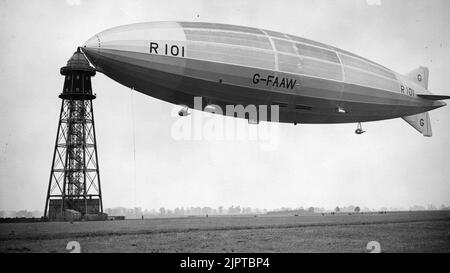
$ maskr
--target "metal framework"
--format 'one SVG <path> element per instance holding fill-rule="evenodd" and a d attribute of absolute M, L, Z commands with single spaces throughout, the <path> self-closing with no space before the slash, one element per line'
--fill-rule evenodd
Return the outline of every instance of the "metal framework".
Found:
<path fill-rule="evenodd" d="M 63 92 L 60 96 L 62 102 L 51 169 L 44 213 L 44 217 L 48 219 L 51 202 L 57 204 L 58 215 L 65 219 L 66 210 L 75 210 L 85 217 L 89 214 L 103 214 L 103 209 L 96 139 L 93 108 L 92 100 L 96 98 L 92 93 L 90 79 L 95 73 L 89 65 L 83 54 L 78 50 L 69 61 L 67 66 L 61 69 L 61 74 L 66 76 Z"/>

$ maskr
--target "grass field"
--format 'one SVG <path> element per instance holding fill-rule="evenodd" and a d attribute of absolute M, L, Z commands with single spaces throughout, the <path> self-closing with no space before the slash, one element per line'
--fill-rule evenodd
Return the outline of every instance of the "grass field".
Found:
<path fill-rule="evenodd" d="M 380 242 L 382 252 L 450 252 L 450 211 L 428 211 L 426 212 L 405 212 L 381 214 L 353 214 L 297 216 L 261 216 L 211 217 L 157 218 L 153 219 L 95 222 L 75 222 L 9 223 L 0 224 L 0 252 L 69 252 L 66 248 L 68 241 L 79 241 L 82 252 L 369 252 L 365 247 L 370 240 Z"/>

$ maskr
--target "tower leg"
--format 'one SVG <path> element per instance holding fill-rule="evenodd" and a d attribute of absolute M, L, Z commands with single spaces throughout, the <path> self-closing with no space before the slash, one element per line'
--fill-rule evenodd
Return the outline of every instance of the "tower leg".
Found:
<path fill-rule="evenodd" d="M 49 206 L 51 190 L 53 170 L 54 168 L 53 164 L 54 164 L 57 151 L 58 139 L 59 133 L 60 135 L 61 121 L 63 111 L 64 103 L 64 99 L 61 104 L 60 115 L 58 116 L 60 116 L 58 124 L 56 138 L 55 143 L 55 147 L 53 155 L 52 164 L 49 180 L 49 183 L 47 193 L 45 206 L 44 213 L 44 219 L 48 220 L 48 206 Z"/>

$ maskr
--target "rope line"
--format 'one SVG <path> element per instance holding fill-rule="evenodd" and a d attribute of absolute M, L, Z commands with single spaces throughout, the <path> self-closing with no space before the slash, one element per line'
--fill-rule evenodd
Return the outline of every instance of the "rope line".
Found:
<path fill-rule="evenodd" d="M 130 94 L 131 100 L 132 121 L 133 137 L 133 152 L 134 170 L 134 208 L 138 207 L 137 206 L 136 197 L 136 154 L 136 142 L 135 137 L 136 139 L 135 128 L 135 118 L 134 105 L 133 94 L 134 88 L 130 88 L 131 92 Z"/>

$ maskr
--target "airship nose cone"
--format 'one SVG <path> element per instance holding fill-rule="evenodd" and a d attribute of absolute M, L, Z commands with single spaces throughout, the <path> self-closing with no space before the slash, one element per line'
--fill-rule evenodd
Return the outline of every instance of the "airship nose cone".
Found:
<path fill-rule="evenodd" d="M 98 51 L 97 49 L 86 45 L 81 48 L 81 49 L 83 53 L 85 56 L 96 70 L 100 72 L 103 72 L 102 65 L 102 57 L 99 53 L 99 49 Z"/>
<path fill-rule="evenodd" d="M 119 50 L 141 52 L 147 53 L 150 42 L 169 41 L 186 41 L 186 37 L 183 28 L 176 22 L 149 22 L 147 23 L 139 23 L 111 28 L 96 34 L 84 43 L 83 47 L 87 48 Z"/>
<path fill-rule="evenodd" d="M 180 48 L 186 44 L 186 36 L 184 31 L 180 24 L 176 22 L 149 22 L 147 23 L 142 23 L 120 26 L 105 30 L 93 36 L 84 43 L 81 49 L 90 62 L 98 71 L 102 72 L 106 71 L 107 66 L 119 59 L 129 61 L 133 58 L 132 62 L 134 63 L 136 58 L 145 58 L 149 52 L 150 44 L 158 44 L 162 48 L 165 43 L 178 46 Z M 159 53 L 162 54 L 162 50 L 160 48 Z"/>
<path fill-rule="evenodd" d="M 101 46 L 101 41 L 99 35 L 96 35 L 92 37 L 84 43 L 83 47 L 90 48 L 100 48 Z"/>

